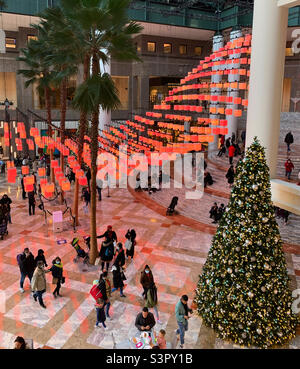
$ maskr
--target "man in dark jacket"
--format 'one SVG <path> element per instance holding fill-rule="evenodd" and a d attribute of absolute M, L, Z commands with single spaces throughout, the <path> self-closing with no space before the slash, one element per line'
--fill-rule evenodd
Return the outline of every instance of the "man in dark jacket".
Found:
<path fill-rule="evenodd" d="M 291 145 L 294 141 L 294 140 L 293 136 L 291 132 L 288 132 L 285 138 L 285 142 L 287 145 L 287 151 L 290 151 L 290 143 Z"/>
<path fill-rule="evenodd" d="M 23 253 L 17 256 L 17 260 L 18 262 L 21 274 L 20 285 L 20 290 L 22 294 L 24 291 L 23 287 L 26 276 L 28 276 L 30 283 L 35 269 L 35 260 L 33 255 L 29 250 L 28 248 L 25 248 Z"/>
<path fill-rule="evenodd" d="M 10 205 L 12 202 L 12 200 L 8 197 L 7 193 L 6 195 L 5 193 L 0 201 L 1 204 L 6 206 L 8 211 L 8 220 L 10 224 L 12 223 L 11 220 L 11 209 Z"/>
<path fill-rule="evenodd" d="M 35 215 L 35 196 L 34 191 L 30 191 L 32 192 L 28 192 L 29 208 L 29 214 L 31 217 L 31 214 Z"/>
<path fill-rule="evenodd" d="M 107 226 L 107 231 L 103 234 L 99 236 L 97 236 L 98 239 L 103 238 L 103 237 L 109 240 L 116 241 L 117 241 L 117 236 L 115 232 L 115 231 L 112 230 L 112 226 L 110 225 Z"/>
<path fill-rule="evenodd" d="M 26 193 L 24 183 L 24 179 L 26 176 L 27 175 L 23 175 L 23 177 L 21 179 L 22 195 L 22 198 L 25 199 L 26 199 Z"/>
<path fill-rule="evenodd" d="M 156 324 L 155 319 L 152 313 L 148 311 L 148 307 L 144 307 L 142 312 L 138 314 L 136 318 L 135 325 L 139 331 L 151 331 L 151 330 L 155 325 Z"/>

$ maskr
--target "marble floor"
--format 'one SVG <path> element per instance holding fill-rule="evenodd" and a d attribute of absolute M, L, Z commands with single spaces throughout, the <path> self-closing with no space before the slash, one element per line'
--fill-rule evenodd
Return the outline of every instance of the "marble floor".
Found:
<path fill-rule="evenodd" d="M 33 340 L 34 348 L 47 346 L 56 349 L 81 348 L 95 349 L 104 348 L 130 348 L 129 340 L 135 332 L 134 322 L 137 314 L 142 309 L 144 302 L 141 296 L 142 288 L 139 282 L 140 273 L 146 263 L 151 267 L 158 290 L 158 308 L 162 325 L 156 324 L 155 329 L 165 329 L 167 333 L 166 338 L 170 346 L 174 344 L 176 323 L 175 314 L 175 305 L 182 294 L 188 294 L 191 303 L 196 285 L 210 247 L 213 233 L 197 229 L 193 225 L 183 224 L 170 217 L 166 217 L 154 207 L 150 207 L 137 199 L 133 193 L 123 189 L 112 190 L 109 198 L 103 190 L 103 201 L 97 204 L 98 235 L 104 232 L 108 224 L 112 225 L 120 241 L 124 242 L 127 228 L 135 228 L 137 235 L 137 244 L 133 261 L 126 262 L 126 286 L 124 290 L 126 298 L 120 298 L 119 293 L 114 291 L 111 301 L 112 320 L 107 322 L 107 328 L 95 328 L 96 314 L 94 308 L 94 301 L 89 294 L 92 282 L 99 277 L 99 265 L 88 268 L 81 263 L 73 264 L 74 251 L 69 243 L 75 235 L 83 242 L 82 237 L 88 234 L 89 219 L 84 213 L 80 202 L 80 225 L 74 234 L 69 218 L 65 219 L 63 233 L 54 233 L 50 219 L 46 225 L 42 212 L 37 208 L 35 216 L 29 217 L 27 200 L 22 200 L 17 184 L 8 188 L 3 174 L 0 178 L 0 194 L 8 193 L 12 200 L 12 224 L 8 227 L 9 234 L 0 241 L 0 348 L 13 348 L 13 340 L 18 335 Z M 47 274 L 47 291 L 43 298 L 48 309 L 42 309 L 32 298 L 29 289 L 29 280 L 25 281 L 23 295 L 19 290 L 19 269 L 15 257 L 27 246 L 35 256 L 38 249 L 43 248 L 49 266 L 57 254 L 62 259 L 66 281 L 61 290 L 63 297 L 54 299 L 52 293 L 51 276 Z M 190 319 L 189 330 L 186 334 L 186 348 L 236 348 L 237 346 L 218 340 L 213 331 L 205 326 L 196 314 Z M 291 281 L 293 289 L 300 288 L 300 245 L 294 245 L 286 254 Z M 299 336 L 289 344 L 289 348 L 300 348 L 300 339 Z M 59 203 L 45 205 L 50 212 L 59 208 Z M 64 238 L 68 243 L 59 245 L 57 241 Z M 73 202 L 69 196 L 68 203 Z"/>

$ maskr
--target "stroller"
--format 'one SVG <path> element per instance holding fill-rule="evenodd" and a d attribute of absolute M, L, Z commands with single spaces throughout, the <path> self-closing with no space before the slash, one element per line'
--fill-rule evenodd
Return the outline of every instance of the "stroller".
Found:
<path fill-rule="evenodd" d="M 78 238 L 74 238 L 71 243 L 72 247 L 76 250 L 77 254 L 77 255 L 73 260 L 74 263 L 77 263 L 81 257 L 83 259 L 83 263 L 85 264 L 89 264 L 89 254 L 82 249 L 79 244 L 79 240 Z"/>
<path fill-rule="evenodd" d="M 177 205 L 178 201 L 178 197 L 176 195 L 174 198 L 173 196 L 171 203 L 167 209 L 166 215 L 172 215 L 174 213 L 176 205 Z"/>
<path fill-rule="evenodd" d="M 0 226 L 0 232 L 1 240 L 3 240 L 4 236 L 4 235 L 8 235 L 7 225 L 7 221 L 4 217 L 1 221 Z"/>

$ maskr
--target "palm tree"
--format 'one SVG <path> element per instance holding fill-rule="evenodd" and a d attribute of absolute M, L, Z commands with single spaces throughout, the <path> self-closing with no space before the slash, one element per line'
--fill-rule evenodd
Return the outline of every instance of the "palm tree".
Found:
<path fill-rule="evenodd" d="M 31 40 L 26 48 L 21 49 L 23 56 L 18 57 L 17 60 L 25 63 L 27 69 L 19 69 L 17 73 L 22 75 L 26 78 L 25 87 L 33 86 L 37 85 L 37 89 L 40 96 L 44 96 L 47 113 L 48 134 L 51 138 L 53 133 L 52 124 L 51 104 L 50 93 L 50 89 L 53 78 L 53 74 L 50 70 L 45 58 L 49 53 L 49 49 L 47 46 L 46 36 L 48 31 L 47 27 L 44 28 L 40 27 L 38 29 L 40 33 L 38 40 Z M 51 181 L 54 182 L 54 172 L 52 169 L 51 174 Z M 50 153 L 50 159 L 53 159 L 53 151 L 51 148 Z"/>
<path fill-rule="evenodd" d="M 74 29 L 74 38 L 81 43 L 81 47 L 78 51 L 82 53 L 82 57 L 86 62 L 87 67 L 92 60 L 92 68 L 90 76 L 86 75 L 85 81 L 77 89 L 74 100 L 74 106 L 80 110 L 82 114 L 91 114 L 92 127 L 91 132 L 91 221 L 90 225 L 91 247 L 91 262 L 94 263 L 98 253 L 97 247 L 96 230 L 96 186 L 98 143 L 99 105 L 104 110 L 111 110 L 117 107 L 119 100 L 117 95 L 117 91 L 110 76 L 100 72 L 100 61 L 104 64 L 108 62 L 110 56 L 120 60 L 139 60 L 134 46 L 132 42 L 132 35 L 139 33 L 143 28 L 135 22 L 129 20 L 127 13 L 131 0 L 61 0 L 61 5 L 64 13 L 73 23 L 77 25 Z"/>

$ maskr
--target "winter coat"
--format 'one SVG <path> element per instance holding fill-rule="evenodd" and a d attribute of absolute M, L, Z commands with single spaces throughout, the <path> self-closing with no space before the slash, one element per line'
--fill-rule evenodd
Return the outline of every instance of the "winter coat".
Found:
<path fill-rule="evenodd" d="M 146 271 L 141 272 L 140 284 L 141 283 L 143 287 L 144 288 L 148 289 L 154 284 L 154 280 L 153 275 L 151 269 L 150 272 L 148 274 L 144 272 Z"/>
<path fill-rule="evenodd" d="M 35 268 L 35 260 L 33 255 L 31 252 L 27 258 L 26 257 L 25 253 L 24 253 L 21 255 L 19 267 L 21 272 L 25 274 L 31 274 L 34 272 Z"/>
<path fill-rule="evenodd" d="M 175 313 L 177 322 L 179 322 L 183 323 L 187 320 L 183 317 L 187 315 L 186 311 L 182 302 L 180 300 L 176 305 L 175 309 Z"/>
<path fill-rule="evenodd" d="M 55 258 L 52 262 L 53 265 L 52 266 L 50 269 L 50 270 L 52 273 L 53 278 L 56 278 L 61 280 L 63 275 L 63 267 L 62 263 L 58 264 L 55 263 Z"/>
<path fill-rule="evenodd" d="M 103 238 L 103 237 L 107 239 L 111 239 L 113 241 L 117 241 L 117 236 L 115 232 L 116 231 L 110 231 L 112 232 L 106 231 L 105 233 L 99 236 L 96 237 L 99 238 Z"/>
<path fill-rule="evenodd" d="M 229 156 L 230 157 L 234 157 L 235 153 L 235 147 L 232 145 L 231 145 L 228 150 Z"/>
<path fill-rule="evenodd" d="M 100 251 L 99 256 L 100 257 L 102 261 L 107 261 L 107 262 L 112 260 L 114 255 L 114 248 L 113 241 L 111 240 L 109 241 L 103 241 L 101 247 Z M 107 255 L 106 252 L 108 249 L 110 255 Z"/>
<path fill-rule="evenodd" d="M 102 298 L 105 302 L 108 298 L 107 293 L 106 284 L 104 279 L 101 279 L 98 285 L 98 288 L 100 289 L 102 296 Z"/>
<path fill-rule="evenodd" d="M 32 192 L 28 192 L 28 196 L 29 204 L 35 204 L 35 200 L 34 191 L 30 191 Z"/>
<path fill-rule="evenodd" d="M 45 270 L 42 268 L 37 267 L 34 272 L 31 282 L 31 287 L 32 291 L 41 291 L 46 290 L 46 283 Z"/>
<path fill-rule="evenodd" d="M 3 198 L 0 200 L 0 204 L 6 205 L 9 212 L 10 212 L 11 208 L 10 210 L 10 205 L 12 202 L 12 201 L 8 196 L 7 198 Z"/>
<path fill-rule="evenodd" d="M 150 326 L 150 329 L 152 329 L 156 323 L 153 314 L 150 312 L 148 312 L 148 314 L 146 318 L 143 317 L 142 313 L 139 313 L 136 318 L 135 325 L 137 329 L 141 331 L 141 327 L 144 326 L 142 327 Z"/>
<path fill-rule="evenodd" d="M 119 265 L 119 262 L 121 262 L 121 266 L 124 266 L 125 264 L 125 253 L 123 248 L 118 254 L 115 260 L 115 264 L 118 265 Z"/>
<path fill-rule="evenodd" d="M 227 173 L 226 176 L 227 180 L 228 178 L 228 183 L 231 184 L 234 182 L 234 174 L 235 174 L 233 169 L 229 168 Z"/>
<path fill-rule="evenodd" d="M 46 262 L 46 260 L 44 254 L 40 255 L 37 255 L 35 259 L 35 266 L 37 266 L 37 262 L 40 261 L 42 261 L 46 267 L 48 266 Z"/>
<path fill-rule="evenodd" d="M 122 275 L 122 268 L 120 266 L 116 266 L 115 263 L 112 268 L 113 278 L 113 282 L 114 288 L 119 288 L 124 287 L 124 285 Z"/>
<path fill-rule="evenodd" d="M 292 172 L 293 168 L 294 170 L 294 164 L 292 162 L 288 162 L 288 160 L 285 164 L 286 171 L 288 172 Z"/>
<path fill-rule="evenodd" d="M 285 142 L 288 144 L 292 144 L 294 141 L 293 135 L 289 132 L 286 136 L 285 138 Z"/>
<path fill-rule="evenodd" d="M 157 305 L 158 302 L 157 297 L 157 289 L 155 285 L 152 286 L 152 287 L 148 289 L 146 298 L 146 302 L 145 306 L 148 308 L 152 308 Z"/>

